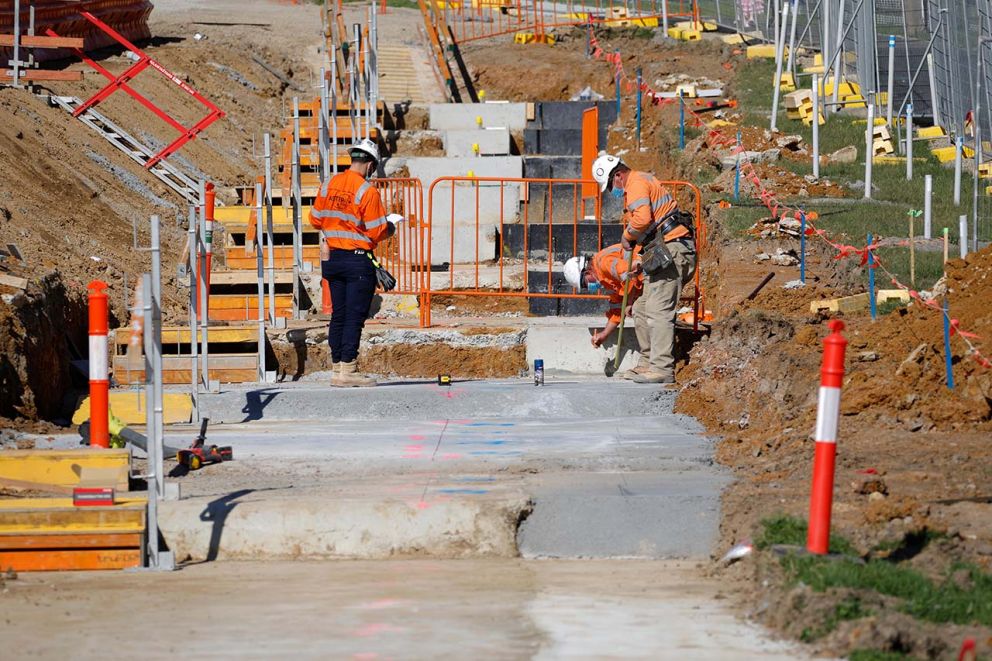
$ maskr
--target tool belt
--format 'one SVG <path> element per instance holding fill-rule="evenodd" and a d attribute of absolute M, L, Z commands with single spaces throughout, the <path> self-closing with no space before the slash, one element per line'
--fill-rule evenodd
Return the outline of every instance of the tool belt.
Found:
<path fill-rule="evenodd" d="M 654 274 L 663 270 L 673 263 L 673 258 L 663 237 L 681 225 L 689 229 L 689 234 L 672 240 L 676 241 L 686 239 L 693 240 L 693 214 L 676 209 L 652 225 L 642 241 L 641 261 L 644 272 L 648 274 Z"/>

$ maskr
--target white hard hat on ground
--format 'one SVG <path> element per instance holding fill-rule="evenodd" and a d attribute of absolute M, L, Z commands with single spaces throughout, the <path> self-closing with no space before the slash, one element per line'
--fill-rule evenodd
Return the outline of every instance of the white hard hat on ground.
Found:
<path fill-rule="evenodd" d="M 593 178 L 600 186 L 600 191 L 603 192 L 609 187 L 610 179 L 616 167 L 620 165 L 621 161 L 618 157 L 608 154 L 601 154 L 594 162 L 592 166 L 592 174 Z"/>
<path fill-rule="evenodd" d="M 368 155 L 376 163 L 380 161 L 378 146 L 371 139 L 365 138 L 351 147 L 350 154 L 353 158 L 362 158 L 356 152 Z"/>
<path fill-rule="evenodd" d="M 579 256 L 568 259 L 565 263 L 563 269 L 563 273 L 566 280 L 571 286 L 577 289 L 582 289 L 582 275 L 586 265 L 587 261 L 584 256 Z"/>

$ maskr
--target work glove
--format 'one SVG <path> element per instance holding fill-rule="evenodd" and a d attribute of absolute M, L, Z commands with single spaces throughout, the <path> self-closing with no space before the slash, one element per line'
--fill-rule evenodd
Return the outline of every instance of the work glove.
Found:
<path fill-rule="evenodd" d="M 368 254 L 374 268 L 377 282 L 384 292 L 388 292 L 392 290 L 396 287 L 397 282 L 394 276 L 385 269 L 370 251 Z"/>
<path fill-rule="evenodd" d="M 393 213 L 387 214 L 387 221 L 397 226 L 400 222 L 405 222 L 407 219 L 403 216 L 399 214 Z"/>

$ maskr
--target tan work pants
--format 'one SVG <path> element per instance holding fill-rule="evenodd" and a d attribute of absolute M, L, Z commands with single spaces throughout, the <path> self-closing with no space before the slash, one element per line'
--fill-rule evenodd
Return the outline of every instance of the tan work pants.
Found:
<path fill-rule="evenodd" d="M 652 372 L 668 377 L 674 377 L 675 360 L 673 355 L 675 334 L 675 319 L 682 287 L 692 279 L 696 268 L 696 255 L 693 242 L 688 241 L 690 248 L 679 240 L 665 244 L 673 258 L 673 264 L 653 274 L 645 274 L 643 293 L 633 306 L 632 313 L 635 320 L 635 331 L 641 354 L 638 367 L 647 367 Z"/>

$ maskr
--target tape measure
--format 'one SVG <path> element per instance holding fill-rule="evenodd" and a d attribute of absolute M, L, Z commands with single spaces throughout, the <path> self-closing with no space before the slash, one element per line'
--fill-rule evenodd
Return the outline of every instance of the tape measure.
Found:
<path fill-rule="evenodd" d="M 452 382 L 451 376 L 446 374 L 442 374 L 437 376 L 437 382 L 439 386 L 451 386 Z"/>

